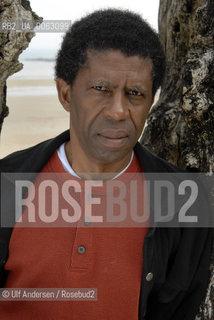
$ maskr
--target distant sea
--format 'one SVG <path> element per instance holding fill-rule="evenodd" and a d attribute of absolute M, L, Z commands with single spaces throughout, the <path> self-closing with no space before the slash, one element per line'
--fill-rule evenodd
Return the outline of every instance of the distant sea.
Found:
<path fill-rule="evenodd" d="M 54 78 L 54 67 L 55 63 L 54 60 L 49 61 L 47 60 L 43 60 L 37 59 L 39 60 L 34 59 L 36 60 L 27 60 L 21 61 L 23 64 L 23 69 L 9 77 L 9 79 L 18 80 L 30 80 L 41 79 L 45 79 L 49 80 Z"/>
<path fill-rule="evenodd" d="M 17 80 L 15 81 L 24 80 L 29 80 L 29 86 L 8 86 L 7 94 L 11 96 L 22 96 L 55 95 L 56 91 L 55 86 L 30 86 L 30 80 L 54 80 L 54 70 L 55 62 L 54 60 L 38 59 L 33 59 L 31 60 L 22 60 L 23 65 L 23 69 L 9 77 L 8 80 Z"/>

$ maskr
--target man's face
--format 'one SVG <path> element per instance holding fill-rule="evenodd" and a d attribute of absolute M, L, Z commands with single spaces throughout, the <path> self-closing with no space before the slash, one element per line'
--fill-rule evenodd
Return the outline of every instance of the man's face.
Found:
<path fill-rule="evenodd" d="M 80 69 L 72 86 L 70 94 L 70 103 L 71 141 L 72 149 L 80 156 L 87 157 L 88 161 L 103 164 L 113 163 L 119 161 L 131 153 L 142 132 L 148 113 L 153 102 L 152 91 L 152 61 L 148 58 L 144 59 L 137 56 L 127 57 L 119 51 L 107 51 L 101 52 L 93 50 L 88 52 L 88 59 L 85 67 Z"/>

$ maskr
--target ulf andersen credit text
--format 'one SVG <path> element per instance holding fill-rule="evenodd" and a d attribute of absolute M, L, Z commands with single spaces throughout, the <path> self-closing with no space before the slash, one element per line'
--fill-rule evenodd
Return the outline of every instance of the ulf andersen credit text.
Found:
<path fill-rule="evenodd" d="M 97 300 L 97 288 L 19 288 L 8 288 L 0 290 L 0 300 L 21 301 L 25 300 L 30 301 L 51 301 L 55 300 L 66 301 L 77 300 L 75 301 L 90 300 Z"/>

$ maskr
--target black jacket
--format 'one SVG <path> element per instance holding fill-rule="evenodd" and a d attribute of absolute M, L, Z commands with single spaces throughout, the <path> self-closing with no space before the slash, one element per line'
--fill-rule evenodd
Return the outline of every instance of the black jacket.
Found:
<path fill-rule="evenodd" d="M 144 241 L 143 252 L 143 270 L 139 308 L 139 319 L 158 320 L 190 320 L 194 319 L 202 300 L 205 295 L 209 279 L 209 268 L 211 252 L 212 238 L 212 234 L 210 228 L 169 228 L 151 227 Z M 5 172 L 22 173 L 38 173 L 49 159 L 56 149 L 64 142 L 69 139 L 69 130 L 54 138 L 43 142 L 35 146 L 22 151 L 15 152 L 0 161 L 0 167 L 2 179 Z M 145 174 L 149 172 L 154 173 L 160 173 L 164 172 L 173 173 L 180 172 L 180 169 L 153 155 L 138 143 L 137 143 L 134 150 L 144 170 Z M 3 287 L 5 278 L 4 267 L 8 254 L 8 245 L 12 228 L 0 227 L 0 279 Z M 12 186 L 8 185 L 7 190 L 1 190 L 4 198 L 4 204 L 2 206 L 1 218 L 13 216 L 14 210 L 14 205 L 12 193 Z M 151 280 L 151 274 L 154 276 Z"/>

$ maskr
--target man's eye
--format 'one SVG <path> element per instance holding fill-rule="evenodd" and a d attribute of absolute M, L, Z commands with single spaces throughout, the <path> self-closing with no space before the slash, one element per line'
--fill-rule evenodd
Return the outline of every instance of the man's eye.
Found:
<path fill-rule="evenodd" d="M 100 91 L 108 91 L 107 88 L 106 88 L 103 86 L 93 86 L 94 89 Z"/>
<path fill-rule="evenodd" d="M 142 96 L 144 95 L 140 92 L 136 90 L 131 90 L 127 93 L 130 95 L 137 96 Z"/>

